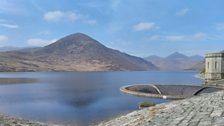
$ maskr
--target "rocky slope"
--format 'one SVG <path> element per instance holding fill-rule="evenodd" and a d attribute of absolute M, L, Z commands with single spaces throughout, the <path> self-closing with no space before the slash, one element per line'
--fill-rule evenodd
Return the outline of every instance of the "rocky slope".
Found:
<path fill-rule="evenodd" d="M 150 70 L 154 70 L 158 69 L 151 63 L 141 58 L 129 55 L 113 49 L 108 48 L 92 38 L 84 34 L 80 33 L 76 33 L 65 37 L 59 40 L 54 43 L 44 47 L 40 48 L 25 49 L 17 51 L 3 52 L 0 53 L 0 71 L 123 71 L 128 70 L 133 71 Z"/>
<path fill-rule="evenodd" d="M 0 114 L 0 125 L 3 126 L 56 126 L 57 125 L 52 124 L 46 124 L 38 122 L 35 122 L 23 119 L 16 117 L 18 118 L 14 117 L 8 116 Z M 57 126 L 60 126 L 58 124 Z"/>
<path fill-rule="evenodd" d="M 194 70 L 200 70 L 201 71 L 205 69 L 205 61 L 204 60 L 200 62 L 195 65 L 190 69 Z"/>

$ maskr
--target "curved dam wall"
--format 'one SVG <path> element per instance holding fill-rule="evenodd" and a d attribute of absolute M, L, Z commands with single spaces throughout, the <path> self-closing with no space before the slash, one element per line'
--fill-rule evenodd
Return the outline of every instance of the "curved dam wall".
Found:
<path fill-rule="evenodd" d="M 219 91 L 224 89 L 213 87 L 198 86 L 184 85 L 129 85 L 127 86 L 121 87 L 120 90 L 125 93 L 137 96 L 140 96 L 154 98 L 172 99 L 182 99 L 205 93 L 209 93 Z"/>

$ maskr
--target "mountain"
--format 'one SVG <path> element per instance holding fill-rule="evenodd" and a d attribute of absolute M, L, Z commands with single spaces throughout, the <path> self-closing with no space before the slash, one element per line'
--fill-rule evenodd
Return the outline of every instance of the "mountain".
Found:
<path fill-rule="evenodd" d="M 202 60 L 202 61 L 192 67 L 191 69 L 196 70 L 204 71 L 205 69 L 205 59 Z M 224 50 L 220 51 L 219 52 L 223 53 L 224 51 Z"/>
<path fill-rule="evenodd" d="M 160 70 L 184 70 L 192 68 L 194 66 L 200 62 L 204 60 L 205 59 L 201 56 L 197 55 L 191 56 L 187 56 L 178 52 L 174 52 L 176 53 L 171 54 L 166 57 L 162 57 L 156 56 L 155 55 L 151 56 L 145 58 L 146 60 L 151 62 L 157 66 Z"/>
<path fill-rule="evenodd" d="M 191 68 L 191 69 L 196 70 L 201 70 L 201 71 L 205 70 L 205 60 L 204 60 L 200 62 Z M 224 53 L 224 50 L 218 52 L 223 53 Z"/>
<path fill-rule="evenodd" d="M 2 46 L 4 47 L 0 47 L 0 52 L 4 52 L 15 51 L 22 51 L 33 50 L 38 48 L 40 47 L 21 47 L 7 46 Z"/>
<path fill-rule="evenodd" d="M 4 47 L 0 47 L 0 52 L 13 51 L 22 49 L 22 47 L 14 47 L 10 46 L 6 46 Z"/>
<path fill-rule="evenodd" d="M 203 61 L 204 59 L 205 58 L 199 55 L 194 55 L 189 57 L 193 60 Z"/>
<path fill-rule="evenodd" d="M 44 47 L 38 48 L 25 49 L 21 50 L 6 52 L 0 52 L 0 71 L 124 71 L 128 70 L 133 71 L 150 70 L 154 70 L 158 69 L 151 63 L 141 58 L 129 55 L 113 49 L 108 48 L 92 38 L 84 34 L 80 33 L 69 35 L 51 44 Z"/>
<path fill-rule="evenodd" d="M 149 56 L 144 59 L 148 60 L 162 60 L 164 58 L 154 55 L 150 56 Z"/>
<path fill-rule="evenodd" d="M 169 55 L 169 56 L 166 57 L 166 59 L 172 59 L 170 60 L 175 59 L 185 59 L 190 58 L 185 55 L 178 52 L 174 52 L 174 53 Z"/>
<path fill-rule="evenodd" d="M 202 60 L 202 61 L 198 63 L 191 68 L 193 70 L 198 70 L 203 71 L 201 70 L 205 69 L 205 60 Z"/>

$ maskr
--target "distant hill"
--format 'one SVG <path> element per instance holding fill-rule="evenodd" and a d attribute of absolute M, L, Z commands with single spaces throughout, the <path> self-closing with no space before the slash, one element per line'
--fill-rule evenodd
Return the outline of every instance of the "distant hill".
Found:
<path fill-rule="evenodd" d="M 185 59 L 190 58 L 185 55 L 178 52 L 174 52 L 174 53 L 167 56 L 166 59 L 172 59 L 170 60 L 179 59 Z"/>
<path fill-rule="evenodd" d="M 0 52 L 13 51 L 22 49 L 22 47 L 14 47 L 10 46 L 6 46 L 4 47 L 0 47 Z"/>
<path fill-rule="evenodd" d="M 39 48 L 35 48 L 6 52 L 0 52 L 0 71 L 124 71 L 128 70 L 131 71 L 154 70 L 158 69 L 152 63 L 141 58 L 129 55 L 113 49 L 106 47 L 97 41 L 90 37 L 84 34 L 80 33 L 69 35 L 47 46 Z"/>
<path fill-rule="evenodd" d="M 204 60 L 200 62 L 195 65 L 191 68 L 189 69 L 196 70 L 200 70 L 201 71 L 205 69 L 205 61 Z"/>
<path fill-rule="evenodd" d="M 204 59 L 205 58 L 199 55 L 194 55 L 189 57 L 193 60 L 199 61 L 203 61 Z"/>
<path fill-rule="evenodd" d="M 205 59 L 202 60 L 202 61 L 192 67 L 191 69 L 196 70 L 204 71 L 205 69 Z M 223 53 L 224 51 L 223 49 L 222 51 L 219 51 Z"/>
<path fill-rule="evenodd" d="M 4 52 L 15 51 L 24 51 L 37 49 L 40 47 L 20 47 L 6 46 L 2 46 L 4 47 L 0 47 L 0 52 Z"/>
<path fill-rule="evenodd" d="M 191 56 L 187 56 L 178 52 L 174 52 L 176 53 L 170 54 L 170 55 L 166 57 L 162 57 L 156 56 L 155 55 L 151 56 L 145 58 L 146 60 L 151 62 L 157 66 L 160 70 L 183 70 L 190 69 L 194 66 L 200 62 L 204 60 L 205 59 L 201 56 L 197 55 Z"/>

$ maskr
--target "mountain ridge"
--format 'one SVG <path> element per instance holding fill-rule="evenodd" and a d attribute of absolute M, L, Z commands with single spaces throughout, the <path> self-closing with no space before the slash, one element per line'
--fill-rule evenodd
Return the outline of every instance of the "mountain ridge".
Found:
<path fill-rule="evenodd" d="M 160 70 L 185 70 L 190 69 L 197 64 L 204 60 L 205 59 L 201 56 L 197 55 L 189 56 L 187 56 L 183 54 L 178 52 L 175 52 L 165 57 L 160 57 L 155 55 L 149 56 L 145 58 L 146 60 L 151 62 L 157 66 Z"/>
<path fill-rule="evenodd" d="M 89 36 L 82 33 L 76 33 L 64 37 L 53 43 L 44 47 L 36 48 L 25 50 L 20 50 L 0 53 L 0 71 L 128 71 L 126 70 L 134 71 L 151 70 L 155 70 L 158 68 L 150 62 L 138 57 L 129 55 L 121 52 L 117 50 L 111 49 L 103 45 L 99 42 Z"/>
<path fill-rule="evenodd" d="M 178 52 L 175 52 L 171 54 L 164 58 L 169 59 L 180 59 L 183 58 L 181 59 L 189 58 L 187 56 Z"/>

